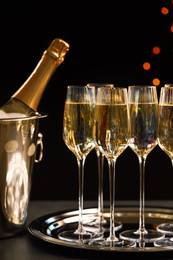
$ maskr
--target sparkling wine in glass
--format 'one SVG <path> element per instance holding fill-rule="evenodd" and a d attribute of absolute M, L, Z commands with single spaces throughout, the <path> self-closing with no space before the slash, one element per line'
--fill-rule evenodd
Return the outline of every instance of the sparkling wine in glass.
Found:
<path fill-rule="evenodd" d="M 98 169 L 98 218 L 95 220 L 85 224 L 85 226 L 88 230 L 92 230 L 95 229 L 95 232 L 99 232 L 101 233 L 109 229 L 110 224 L 108 220 L 106 220 L 103 216 L 103 184 L 104 164 L 104 155 L 100 150 L 98 145 L 96 145 L 95 148 L 96 153 L 97 157 Z M 88 83 L 87 86 L 95 87 L 95 96 L 97 100 L 97 94 L 99 93 L 99 89 L 107 87 L 112 88 L 114 87 L 114 85 L 109 83 Z M 121 229 L 122 228 L 122 224 L 119 222 L 115 222 L 115 230 L 117 231 Z"/>
<path fill-rule="evenodd" d="M 130 86 L 128 90 L 128 97 L 130 116 L 131 123 L 130 125 L 131 135 L 129 144 L 132 149 L 136 154 L 138 158 L 139 162 L 140 176 L 140 196 L 139 219 L 139 226 L 138 230 L 129 230 L 125 231 L 120 234 L 120 238 L 125 239 L 130 241 L 141 242 L 141 238 L 145 244 L 145 242 L 152 242 L 163 237 L 163 234 L 155 230 L 146 230 L 145 225 L 145 206 L 144 208 L 145 200 L 145 186 L 144 182 L 145 178 L 145 165 L 148 154 L 152 151 L 157 144 L 158 124 L 158 101 L 156 87 L 154 86 Z"/>
<path fill-rule="evenodd" d="M 78 228 L 76 229 L 62 232 L 58 234 L 59 239 L 71 242 L 80 243 L 80 244 L 87 243 L 94 235 L 94 233 L 88 232 L 84 229 L 83 224 L 83 194 L 84 172 L 84 166 L 85 160 L 87 156 L 95 146 L 95 143 L 93 138 L 94 124 L 95 102 L 95 88 L 86 86 L 68 86 L 66 100 L 64 109 L 63 130 L 63 138 L 65 143 L 69 149 L 73 152 L 77 159 L 78 168 L 79 184 L 79 215 Z"/>
<path fill-rule="evenodd" d="M 173 84 L 168 84 L 161 88 L 159 104 L 159 128 L 158 141 L 159 145 L 165 153 L 169 156 L 171 160 L 173 166 Z M 168 236 L 173 236 L 173 223 L 163 223 L 157 227 L 157 230 Z M 165 238 L 165 239 L 154 242 L 155 246 L 163 247 L 167 246 L 169 247 L 173 247 L 173 238 Z"/>
<path fill-rule="evenodd" d="M 136 243 L 132 242 L 119 240 L 116 236 L 115 232 L 114 219 L 114 210 L 115 188 L 115 169 L 116 161 L 118 157 L 126 148 L 128 144 L 129 136 L 129 115 L 127 99 L 127 89 L 110 87 L 106 87 L 104 88 L 99 88 L 96 98 L 95 124 L 96 125 L 95 140 L 98 146 L 100 151 L 104 154 L 108 162 L 109 172 L 110 196 L 110 232 L 109 237 L 103 237 L 103 238 L 91 241 L 90 244 L 95 245 L 114 247 L 134 247 Z"/>

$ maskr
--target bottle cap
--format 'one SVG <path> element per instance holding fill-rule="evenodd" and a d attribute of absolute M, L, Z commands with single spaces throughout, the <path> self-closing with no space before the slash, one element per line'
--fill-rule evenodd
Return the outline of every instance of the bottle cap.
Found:
<path fill-rule="evenodd" d="M 56 39 L 54 39 L 46 51 L 46 53 L 50 53 L 48 54 L 55 57 L 53 58 L 57 58 L 59 62 L 57 63 L 60 63 L 64 61 L 64 58 L 66 54 L 69 49 L 70 45 L 63 40 L 58 38 Z"/>

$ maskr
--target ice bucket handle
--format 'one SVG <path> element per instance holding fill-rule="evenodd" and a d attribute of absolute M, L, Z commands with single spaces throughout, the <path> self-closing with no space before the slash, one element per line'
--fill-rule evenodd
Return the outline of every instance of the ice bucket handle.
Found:
<path fill-rule="evenodd" d="M 40 146 L 39 156 L 38 159 L 35 159 L 36 164 L 37 163 L 41 161 L 43 156 L 43 142 L 42 141 L 43 137 L 42 133 L 38 133 L 37 146 L 37 148 L 39 144 Z"/>

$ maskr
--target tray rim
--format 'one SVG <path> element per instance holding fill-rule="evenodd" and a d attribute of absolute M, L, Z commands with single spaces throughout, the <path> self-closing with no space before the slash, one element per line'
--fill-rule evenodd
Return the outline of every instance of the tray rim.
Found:
<path fill-rule="evenodd" d="M 70 217 L 77 216 L 78 212 L 78 210 L 72 209 L 71 210 L 65 211 L 59 211 L 47 214 L 37 218 L 31 222 L 28 226 L 28 230 L 31 235 L 40 240 L 47 242 L 47 243 L 71 248 L 82 249 L 93 251 L 108 252 L 139 252 L 143 253 L 146 252 L 162 252 L 173 251 L 173 247 L 149 247 L 141 248 L 137 247 L 131 248 L 118 248 L 114 247 L 112 248 L 99 246 L 95 246 L 84 244 L 78 244 L 61 240 L 57 238 L 52 237 L 42 232 L 37 226 L 41 226 L 45 221 L 48 222 L 52 217 L 52 219 L 58 217 L 59 217 L 61 221 L 61 217 L 65 215 L 65 216 Z M 145 213 L 150 218 L 150 214 L 152 216 L 153 213 L 161 213 L 165 216 L 164 212 L 165 213 L 171 216 L 172 222 L 173 220 L 173 209 L 167 207 L 147 206 L 145 208 Z M 115 214 L 120 212 L 119 211 L 120 209 L 126 212 L 126 211 L 130 213 L 136 212 L 138 214 L 139 207 L 135 206 L 131 206 L 119 205 L 115 208 Z M 92 213 L 98 214 L 97 213 L 97 208 L 87 208 L 83 210 L 83 214 L 86 215 Z M 104 211 L 106 213 L 107 213 L 106 208 L 105 206 Z"/>

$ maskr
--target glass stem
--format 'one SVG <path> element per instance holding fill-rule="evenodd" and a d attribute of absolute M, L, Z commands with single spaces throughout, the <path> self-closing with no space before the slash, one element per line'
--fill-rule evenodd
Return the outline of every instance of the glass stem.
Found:
<path fill-rule="evenodd" d="M 79 234 L 84 232 L 83 227 L 83 194 L 84 178 L 84 167 L 85 159 L 87 158 L 83 157 L 82 159 L 77 158 L 78 168 L 79 185 L 79 197 L 78 201 L 79 205 L 79 217 L 78 228 L 78 232 Z"/>
<path fill-rule="evenodd" d="M 138 232 L 139 234 L 143 234 L 147 233 L 146 229 L 145 228 L 145 170 L 146 156 L 140 156 L 138 157 L 139 161 L 140 175 L 140 199 L 139 216 L 139 227 Z"/>
<path fill-rule="evenodd" d="M 114 220 L 114 208 L 115 192 L 115 171 L 116 159 L 112 160 L 108 160 L 109 173 L 109 177 L 110 195 L 110 234 L 107 240 L 112 241 L 118 241 L 118 239 L 115 235 Z"/>
<path fill-rule="evenodd" d="M 103 221 L 103 172 L 104 160 L 104 156 L 98 149 L 96 150 L 98 165 L 98 221 L 99 225 L 101 225 Z"/>
<path fill-rule="evenodd" d="M 173 158 L 171 158 L 172 168 L 173 166 Z"/>

